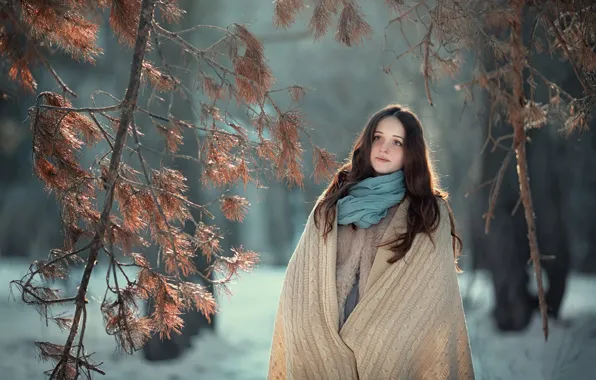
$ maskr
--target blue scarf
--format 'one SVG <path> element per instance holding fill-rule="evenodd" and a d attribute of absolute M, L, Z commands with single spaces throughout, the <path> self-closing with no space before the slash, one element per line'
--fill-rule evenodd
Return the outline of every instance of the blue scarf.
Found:
<path fill-rule="evenodd" d="M 361 228 L 368 228 L 375 224 L 379 223 L 387 214 L 387 209 L 399 203 L 404 197 L 406 192 L 406 188 L 403 170 L 399 170 L 390 174 L 367 178 L 354 185 L 349 191 L 348 195 L 338 200 L 337 204 L 338 208 L 338 224 L 345 225 L 352 223 Z"/>

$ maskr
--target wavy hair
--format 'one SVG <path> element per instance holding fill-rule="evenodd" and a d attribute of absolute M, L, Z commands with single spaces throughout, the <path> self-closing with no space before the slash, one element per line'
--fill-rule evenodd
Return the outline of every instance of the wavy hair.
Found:
<path fill-rule="evenodd" d="M 323 231 L 324 239 L 333 230 L 337 201 L 348 194 L 350 189 L 359 182 L 375 174 L 370 161 L 370 157 L 375 129 L 382 119 L 388 117 L 395 117 L 401 122 L 405 129 L 404 158 L 404 171 L 406 187 L 406 196 L 410 199 L 410 204 L 407 214 L 407 225 L 406 232 L 379 246 L 387 246 L 395 254 L 387 262 L 394 263 L 403 258 L 411 247 L 417 234 L 424 233 L 430 236 L 438 227 L 440 220 L 440 211 L 439 200 L 444 201 L 447 206 L 450 222 L 455 263 L 457 271 L 461 271 L 457 264 L 457 260 L 462 248 L 462 241 L 456 231 L 453 213 L 447 202 L 448 194 L 439 188 L 424 136 L 422 126 L 416 115 L 408 109 L 399 105 L 390 105 L 375 113 L 355 141 L 351 152 L 349 161 L 338 169 L 331 182 L 320 197 L 315 208 L 314 217 L 315 225 L 320 229 L 320 218 L 324 218 L 325 227 Z"/>

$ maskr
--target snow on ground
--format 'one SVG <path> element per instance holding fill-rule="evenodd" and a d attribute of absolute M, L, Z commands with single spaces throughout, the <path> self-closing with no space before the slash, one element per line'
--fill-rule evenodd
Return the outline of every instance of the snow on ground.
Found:
<path fill-rule="evenodd" d="M 526 332 L 504 334 L 496 332 L 489 314 L 493 304 L 493 294 L 489 277 L 483 273 L 479 273 L 475 282 L 471 282 L 470 276 L 463 275 L 460 281 L 461 292 L 466 296 L 466 314 L 476 375 L 478 379 L 487 380 L 596 380 L 596 277 L 573 275 L 569 281 L 568 290 L 562 309 L 560 322 L 549 321 L 549 337 L 547 342 L 544 341 L 541 318 L 537 313 Z"/>
<path fill-rule="evenodd" d="M 206 333 L 195 340 L 193 349 L 177 361 L 153 363 L 144 361 L 140 352 L 132 356 L 115 352 L 113 338 L 105 334 L 97 302 L 92 304 L 86 334 L 86 351 L 95 352 L 94 360 L 105 363 L 100 367 L 107 373 L 94 378 L 103 379 L 184 380 L 188 379 L 239 380 L 265 379 L 274 317 L 284 272 L 283 268 L 262 267 L 250 275 L 245 275 L 231 287 L 234 293 L 232 297 L 220 297 L 221 312 L 215 334 Z M 573 276 L 570 281 L 568 294 L 562 312 L 563 321 L 551 326 L 550 339 L 545 343 L 542 336 L 540 319 L 537 315 L 527 332 L 520 334 L 501 335 L 495 332 L 488 314 L 492 303 L 492 293 L 487 275 L 479 273 L 473 282 L 469 273 L 461 276 L 462 293 L 467 295 L 466 312 L 477 380 L 593 380 L 596 376 L 596 278 Z M 21 277 L 27 270 L 24 264 L 3 262 L 0 268 L 0 308 L 3 328 L 0 335 L 0 380 L 23 380 L 44 379 L 43 372 L 51 366 L 36 359 L 33 341 L 44 340 L 63 344 L 66 336 L 51 324 L 47 327 L 34 308 L 19 302 L 19 293 L 15 290 L 16 302 L 9 298 L 9 281 Z M 105 287 L 105 279 L 101 271 L 92 280 L 91 294 L 101 299 Z"/>

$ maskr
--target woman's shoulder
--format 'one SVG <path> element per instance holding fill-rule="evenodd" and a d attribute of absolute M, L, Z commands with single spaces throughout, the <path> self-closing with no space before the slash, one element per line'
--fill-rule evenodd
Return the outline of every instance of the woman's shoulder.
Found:
<path fill-rule="evenodd" d="M 450 211 L 450 206 L 448 200 L 443 196 L 436 196 L 438 205 L 439 205 L 439 209 L 442 216 L 445 212 L 446 213 L 448 214 Z"/>
<path fill-rule="evenodd" d="M 451 218 L 452 212 L 448 200 L 445 196 L 440 195 L 436 195 L 436 198 L 439 212 L 438 217 L 439 219 L 438 224 L 439 228 L 451 228 Z"/>

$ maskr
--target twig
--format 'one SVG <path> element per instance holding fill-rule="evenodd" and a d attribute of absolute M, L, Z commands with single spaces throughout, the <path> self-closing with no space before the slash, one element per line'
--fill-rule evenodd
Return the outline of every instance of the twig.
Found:
<path fill-rule="evenodd" d="M 417 48 L 423 45 L 425 41 L 426 40 L 422 40 L 418 43 L 410 47 L 405 51 L 396 56 L 390 64 L 386 66 L 386 70 L 387 70 L 394 65 L 393 64 L 397 61 L 402 57 L 410 53 L 411 53 Z"/>
<path fill-rule="evenodd" d="M 430 40 L 434 23 L 431 23 L 429 27 L 426 35 L 424 39 L 424 51 L 423 70 L 424 82 L 427 99 L 430 105 L 433 106 L 433 102 L 431 96 L 429 85 L 430 79 L 430 65 L 429 61 L 430 49 L 431 41 Z"/>
<path fill-rule="evenodd" d="M 514 138 L 514 134 L 512 133 L 513 134 L 509 134 L 503 135 L 501 136 L 496 139 L 492 139 L 494 140 L 493 143 L 494 144 L 492 150 L 491 148 L 491 152 L 494 152 L 498 146 L 504 147 L 500 144 L 502 142 L 500 141 L 506 140 L 512 138 Z"/>
<path fill-rule="evenodd" d="M 156 32 L 157 32 L 166 38 L 180 45 L 198 58 L 205 60 L 212 68 L 216 67 L 224 72 L 240 78 L 250 84 L 255 88 L 259 90 L 261 89 L 259 85 L 249 78 L 239 74 L 216 61 L 211 58 L 206 54 L 207 50 L 199 49 L 178 35 L 177 33 L 169 31 L 161 26 L 156 22 L 153 23 Z"/>
<path fill-rule="evenodd" d="M 424 1 L 419 1 L 413 6 L 409 9 L 393 19 L 390 20 L 387 24 L 385 28 L 385 29 L 389 28 L 392 24 L 396 22 L 400 22 L 406 17 L 413 11 L 414 11 L 419 7 L 423 5 L 426 5 Z"/>
<path fill-rule="evenodd" d="M 110 148 L 113 152 L 114 147 L 111 141 L 110 142 L 110 137 L 109 135 L 101 125 L 94 114 L 95 113 L 90 112 L 89 114 L 91 118 L 94 122 L 102 134 L 103 134 L 106 141 L 110 147 Z"/>
<path fill-rule="evenodd" d="M 73 97 L 77 98 L 77 94 L 72 90 L 68 86 L 61 78 L 51 65 L 45 56 L 40 52 L 35 44 L 33 44 L 34 50 L 39 58 L 46 68 L 51 74 L 62 88 L 64 92 L 71 94 Z"/>
<path fill-rule="evenodd" d="M 132 125 L 133 137 L 136 144 L 135 150 L 138 156 L 145 179 L 147 182 L 148 188 L 163 220 L 166 225 L 172 248 L 173 256 L 175 263 L 176 277 L 179 282 L 182 282 L 180 275 L 180 271 L 177 251 L 173 233 L 167 217 L 160 203 L 154 188 L 151 185 L 152 181 L 148 171 L 146 162 L 141 151 L 141 145 L 135 123 L 133 121 Z"/>
<path fill-rule="evenodd" d="M 490 179 L 482 183 L 474 189 L 465 193 L 464 197 L 467 198 L 471 195 L 477 192 L 483 188 L 494 183 L 494 179 Z"/>
<path fill-rule="evenodd" d="M 478 84 L 482 80 L 491 80 L 499 77 L 511 70 L 511 66 L 512 65 L 508 64 L 503 66 L 484 75 L 484 74 L 469 81 L 456 84 L 454 87 L 456 91 L 461 91 L 465 87 L 469 87 Z"/>
<path fill-rule="evenodd" d="M 495 178 L 492 182 L 494 184 L 491 190 L 489 197 L 489 204 L 488 211 L 484 214 L 485 220 L 485 234 L 488 234 L 490 229 L 490 223 L 494 216 L 494 212 L 500 189 L 501 188 L 503 179 L 510 162 L 513 155 L 513 149 L 510 149 L 503 162 Z"/>
<path fill-rule="evenodd" d="M 243 141 L 244 137 L 243 136 L 220 129 L 207 128 L 196 125 L 186 121 L 180 120 L 173 120 L 173 119 L 158 115 L 144 109 L 137 107 L 140 112 L 158 120 L 169 123 L 172 122 L 178 123 L 186 127 L 194 129 L 203 131 L 208 133 L 225 135 L 242 139 Z M 262 145 L 258 142 L 252 141 L 248 141 L 248 143 L 257 146 Z M 148 149 L 146 146 L 143 148 Z"/>
<path fill-rule="evenodd" d="M 46 68 L 51 74 L 62 88 L 64 92 L 71 94 L 73 97 L 77 98 L 77 94 L 72 90 L 68 87 L 68 86 L 61 78 L 51 65 L 45 56 L 39 52 L 39 51 L 36 45 L 34 43 L 34 49 L 36 52 L 39 58 Z"/>
<path fill-rule="evenodd" d="M 511 212 L 511 216 L 513 217 L 517 211 L 518 209 L 521 204 L 521 196 L 517 201 L 514 207 Z M 529 262 L 531 259 L 530 257 Z"/>
<path fill-rule="evenodd" d="M 88 244 L 81 248 L 71 252 L 67 253 L 48 262 L 42 264 L 45 266 L 51 265 L 59 261 L 66 259 L 79 253 L 87 249 L 91 246 L 91 243 L 88 243 Z M 41 271 L 42 270 L 37 270 L 30 275 L 33 276 Z"/>
<path fill-rule="evenodd" d="M 40 104 L 36 107 L 61 111 L 78 112 L 103 112 L 116 111 L 122 108 L 121 104 L 111 106 L 103 107 L 92 107 L 74 108 L 54 106 Z M 41 93 L 41 95 L 45 93 Z"/>
<path fill-rule="evenodd" d="M 227 29 L 221 27 L 210 25 L 199 24 L 189 28 L 175 32 L 178 35 L 187 33 L 199 29 L 212 29 L 224 32 L 230 34 L 234 34 Z"/>
<path fill-rule="evenodd" d="M 41 304 L 47 305 L 51 304 L 64 303 L 74 301 L 76 300 L 76 297 L 63 298 L 54 300 L 51 300 L 43 299 L 38 296 L 29 289 L 33 288 L 30 286 L 26 288 L 22 286 L 22 291 L 25 293 L 30 294 L 32 297 L 37 299 L 40 303 Z M 31 302 L 26 302 L 29 303 Z"/>
<path fill-rule="evenodd" d="M 559 86 L 553 82 L 549 80 L 539 71 L 533 67 L 529 65 L 526 65 L 526 69 L 527 68 L 532 71 L 531 72 L 535 74 L 541 78 L 545 84 L 554 88 L 561 94 L 568 98 L 569 101 L 574 101 L 577 99 L 564 90 Z"/>
<path fill-rule="evenodd" d="M 31 282 L 36 275 L 41 272 L 42 268 L 40 268 L 34 271 L 32 270 L 33 264 L 29 268 L 29 274 L 20 281 L 12 281 L 10 283 L 18 286 L 22 288 L 21 298 L 23 302 L 28 303 L 32 302 L 27 301 L 24 294 L 28 294 L 39 301 L 40 303 L 47 304 L 63 303 L 73 301 L 77 297 L 63 298 L 55 300 L 49 300 L 43 299 L 38 296 L 30 290 L 31 286 Z M 80 249 L 70 252 L 52 260 L 46 263 L 43 263 L 43 268 L 53 264 L 77 254 L 87 249 L 92 245 L 90 243 Z M 21 286 L 23 279 L 28 276 L 27 281 L 25 281 L 24 285 Z"/>
<path fill-rule="evenodd" d="M 205 206 L 194 203 L 191 201 L 174 193 L 166 191 L 160 189 L 159 192 L 173 197 L 183 202 L 188 205 L 193 207 L 197 209 L 204 210 Z M 139 183 L 139 182 L 128 179 L 124 177 L 119 177 L 122 181 L 138 187 L 145 188 L 152 191 L 155 191 L 155 188 L 151 185 L 151 181 L 148 182 L 148 184 Z M 136 149 L 132 149 L 138 154 Z M 138 146 L 140 147 L 143 145 L 139 144 Z M 147 178 L 149 178 L 147 174 Z"/>

